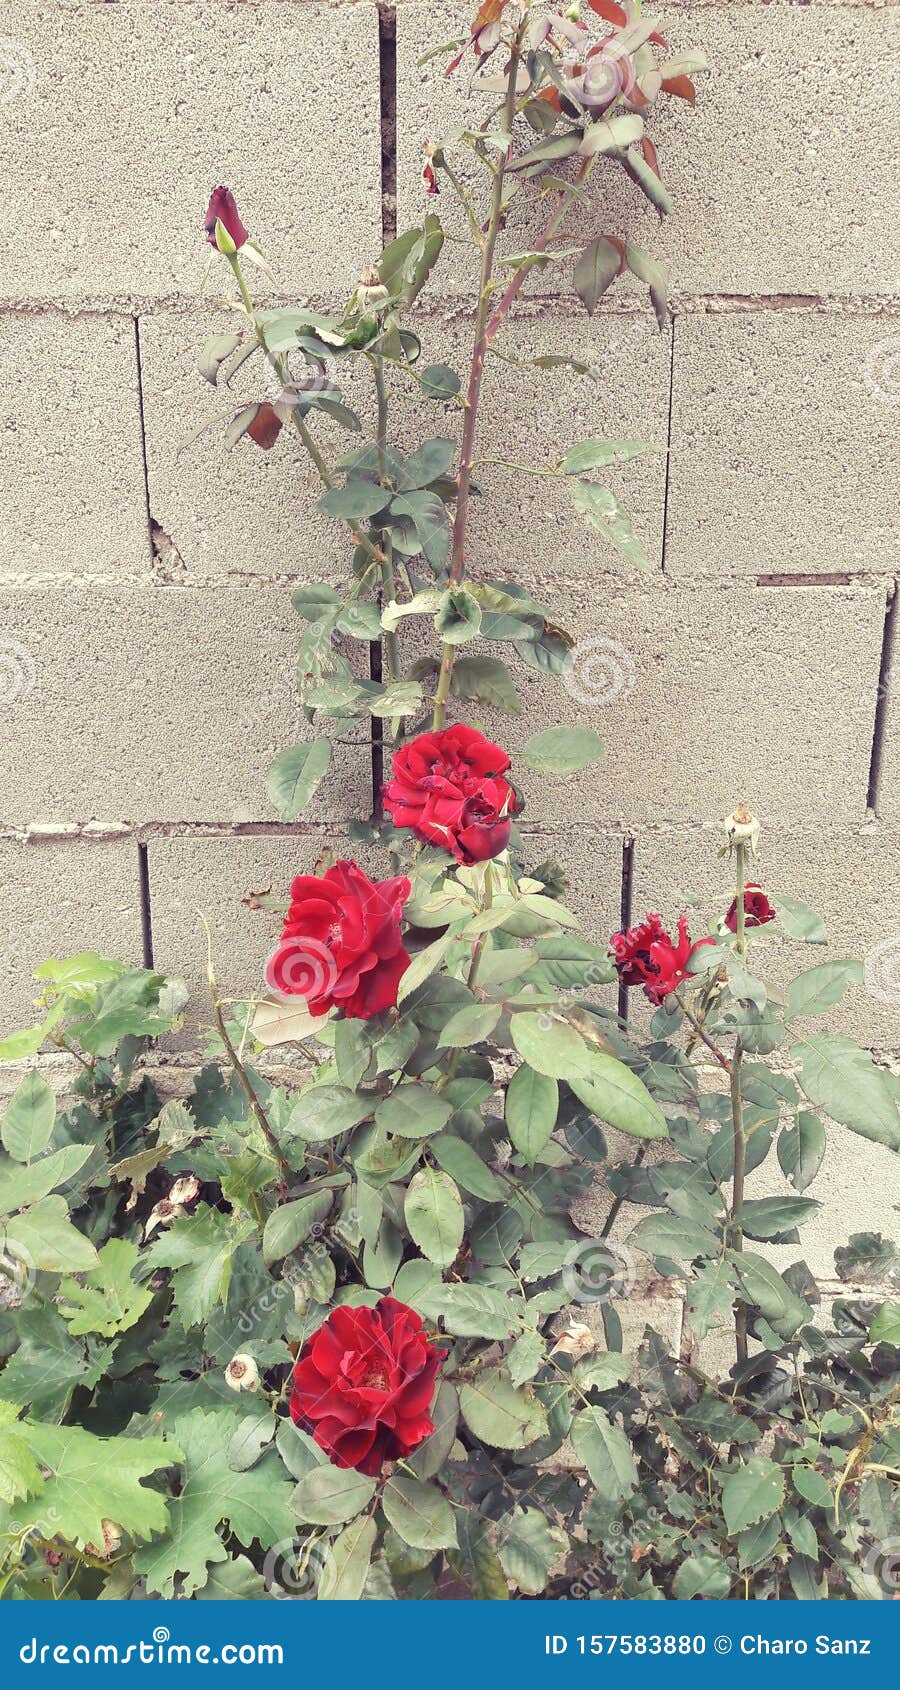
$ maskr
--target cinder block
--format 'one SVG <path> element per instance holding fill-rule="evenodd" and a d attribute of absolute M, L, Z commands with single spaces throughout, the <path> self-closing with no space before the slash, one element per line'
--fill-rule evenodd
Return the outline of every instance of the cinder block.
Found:
<path fill-rule="evenodd" d="M 0 525 L 3 535 L 1 568 L 6 575 L 147 576 L 150 564 L 142 456 L 137 368 L 133 321 L 127 317 L 45 315 L 0 315 L 0 428 L 3 440 L 3 470 L 0 479 Z"/>
<path fill-rule="evenodd" d="M 0 591 L 2 697 L 10 730 L 0 751 L 1 820 L 11 823 L 90 820 L 238 822 L 273 819 L 265 787 L 267 768 L 277 752 L 312 735 L 300 712 L 294 673 L 301 624 L 284 588 L 173 589 Z M 311 807 L 309 819 L 352 817 L 371 813 L 371 764 L 368 744 L 340 746 Z"/>
<path fill-rule="evenodd" d="M 20 842 L 0 840 L 0 1031 L 4 1034 L 32 1024 L 38 1018 L 32 1004 L 37 988 L 31 973 L 38 964 L 91 949 L 138 966 L 142 961 L 142 922 L 137 845 L 132 841 Z"/>
<path fill-rule="evenodd" d="M 629 234 L 670 264 L 676 289 L 689 292 L 800 293 L 894 292 L 898 265 L 897 234 L 890 215 L 897 192 L 892 135 L 892 59 L 898 44 L 897 12 L 856 6 L 804 7 L 776 2 L 765 6 L 735 3 L 700 9 L 690 6 L 664 14 L 663 25 L 673 56 L 690 47 L 706 51 L 713 73 L 700 77 L 695 111 L 677 100 L 663 102 L 648 122 L 674 206 L 663 228 L 639 191 L 612 165 L 597 173 L 595 206 L 577 227 L 587 237 L 601 229 Z M 419 181 L 422 140 L 442 137 L 463 121 L 477 128 L 498 96 L 471 93 L 472 55 L 447 82 L 441 57 L 420 68 L 416 61 L 437 39 L 432 6 L 402 5 L 398 17 L 399 192 L 401 223 L 420 218 L 425 203 Z M 460 247 L 451 248 L 437 284 L 450 293 L 471 285 Z M 524 250 L 544 211 L 510 219 L 508 251 Z M 471 7 L 442 8 L 441 35 L 468 35 Z M 462 229 L 449 188 L 439 202 L 454 230 Z M 561 287 L 562 264 L 539 278 L 531 288 Z"/>
<path fill-rule="evenodd" d="M 230 387 L 214 390 L 197 372 L 198 355 L 209 335 L 235 330 L 233 315 L 194 312 L 143 316 L 140 321 L 141 366 L 150 507 L 151 515 L 175 548 L 186 579 L 251 575 L 269 578 L 296 575 L 301 581 L 328 581 L 338 586 L 350 580 L 353 543 L 349 528 L 316 512 L 315 503 L 323 491 L 322 483 L 292 425 L 285 426 L 273 449 L 265 453 L 246 436 L 229 452 L 222 441 L 230 413 L 251 400 L 276 400 L 281 388 L 261 354 L 244 366 Z M 318 443 L 332 465 L 360 440 L 320 415 L 311 421 Z M 359 373 L 348 382 L 349 362 L 331 372 L 350 404 L 366 406 L 370 392 Z M 197 434 L 217 416 L 222 420 Z"/>
<path fill-rule="evenodd" d="M 762 589 L 742 587 L 592 593 L 585 583 L 524 582 L 576 640 L 570 672 L 561 680 L 523 669 L 508 644 L 494 648 L 511 665 L 524 703 L 524 715 L 514 718 L 483 711 L 484 730 L 506 746 L 526 800 L 524 822 L 563 825 L 585 821 L 608 824 L 673 821 L 690 816 L 711 822 L 749 793 L 766 823 L 860 823 L 864 817 L 884 611 L 884 591 L 867 588 Z M 536 775 L 524 768 L 519 754 L 527 737 L 554 724 L 582 725 L 598 732 L 607 750 L 603 763 L 570 777 Z"/>
<path fill-rule="evenodd" d="M 251 894 L 270 893 L 288 903 L 291 880 L 299 873 L 313 873 L 320 855 L 330 851 L 332 858 L 358 854 L 343 835 L 321 831 L 305 834 L 270 834 L 227 838 L 189 837 L 155 838 L 147 846 L 154 959 L 157 967 L 185 978 L 191 992 L 182 1039 L 201 1049 L 212 1020 L 207 975 L 207 942 L 203 919 L 209 924 L 214 968 L 220 997 L 241 999 L 264 992 L 263 968 L 281 932 L 282 918 L 276 910 L 250 908 Z M 386 877 L 391 872 L 384 852 L 363 864 L 372 876 Z"/>
<path fill-rule="evenodd" d="M 804 945 L 774 938 L 770 926 L 747 931 L 751 946 L 751 968 L 780 992 L 798 972 L 831 960 L 854 958 L 865 963 L 865 984 L 853 988 L 829 1014 L 804 1023 L 813 1030 L 842 1032 L 873 1048 L 891 1052 L 900 1051 L 900 917 L 897 910 L 897 870 L 900 830 L 871 826 L 858 831 L 828 827 L 814 831 L 804 827 L 790 832 L 778 827 L 764 828 L 758 861 L 752 864 L 749 877 L 763 886 L 777 907 L 779 891 L 799 897 L 816 909 L 826 925 L 828 946 Z M 711 929 L 726 911 L 733 897 L 734 867 L 716 857 L 724 838 L 720 828 L 639 831 L 634 843 L 632 879 L 632 918 L 638 922 L 647 910 L 658 910 L 672 926 L 683 909 L 689 913 L 696 937 Z M 643 999 L 637 991 L 628 995 L 637 1010 Z M 702 901 L 692 913 L 690 899 Z"/>
<path fill-rule="evenodd" d="M 897 563 L 895 508 L 898 461 L 896 412 L 878 378 L 889 319 L 881 317 L 770 311 L 679 317 L 676 327 L 669 494 L 667 509 L 666 566 L 668 574 L 822 574 L 896 569 Z"/>
<path fill-rule="evenodd" d="M 280 288 L 344 292 L 380 250 L 380 146 L 377 17 L 375 6 L 166 4 L 149 5 L 2 6 L 0 28 L 17 71 L 16 94 L 0 108 L 7 231 L 0 277 L 0 296 L 9 299 L 90 298 L 141 300 L 197 293 L 211 251 L 203 245 L 202 223 L 211 188 L 222 181 L 233 189 L 246 224 L 266 253 Z"/>
<path fill-rule="evenodd" d="M 482 393 L 476 449 L 476 480 L 483 493 L 472 501 L 468 558 L 472 571 L 514 578 L 535 564 L 544 572 L 621 578 L 628 570 L 618 553 L 575 512 L 569 484 L 522 471 L 555 468 L 569 446 L 591 436 L 647 442 L 648 453 L 623 466 L 596 473 L 623 502 L 655 568 L 661 564 L 671 344 L 647 315 L 634 313 L 594 318 L 546 309 L 518 313 L 508 335 L 496 344 L 514 353 L 521 365 L 490 357 Z M 422 361 L 448 363 L 466 387 L 474 333 L 469 315 L 447 317 L 424 316 L 415 323 L 423 342 Z M 399 392 L 396 406 L 403 447 L 411 450 L 427 432 L 456 437 L 462 424 L 459 408 L 434 405 L 424 410 L 419 390 Z M 588 368 L 585 374 L 559 363 L 548 369 L 535 366 L 533 359 L 573 357 Z"/>

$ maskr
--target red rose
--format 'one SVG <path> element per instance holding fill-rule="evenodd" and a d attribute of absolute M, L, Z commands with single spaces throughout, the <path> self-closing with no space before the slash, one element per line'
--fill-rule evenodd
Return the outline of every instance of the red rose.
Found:
<path fill-rule="evenodd" d="M 687 977 L 687 963 L 698 949 L 715 942 L 709 937 L 694 943 L 690 938 L 685 914 L 679 918 L 677 943 L 670 938 L 658 914 L 649 913 L 642 924 L 626 932 L 613 935 L 610 941 L 611 952 L 622 983 L 626 986 L 641 984 L 647 997 L 656 1004 L 662 1003 Z"/>
<path fill-rule="evenodd" d="M 766 924 L 775 918 L 776 911 L 757 883 L 748 883 L 744 893 L 745 927 L 754 927 Z M 725 926 L 733 932 L 737 932 L 737 899 L 734 898 L 725 918 Z"/>
<path fill-rule="evenodd" d="M 240 217 L 234 196 L 228 187 L 218 186 L 212 191 L 204 222 L 204 229 L 208 243 L 216 247 L 216 223 L 220 221 L 239 250 L 249 238 L 249 234 Z"/>
<path fill-rule="evenodd" d="M 435 1430 L 428 1413 L 439 1367 L 448 1353 L 427 1341 L 420 1317 L 410 1308 L 386 1295 L 373 1307 L 338 1307 L 304 1345 L 294 1367 L 290 1411 L 293 1421 L 311 1434 L 333 1464 L 376 1477 L 386 1463 L 406 1456 Z"/>
<path fill-rule="evenodd" d="M 321 877 L 300 874 L 291 885 L 291 901 L 279 946 L 265 967 L 267 986 L 282 996 L 305 996 L 311 1014 L 322 1015 L 336 1005 L 349 1017 L 368 1019 L 396 1004 L 398 984 L 410 961 L 403 946 L 400 922 L 402 906 L 411 893 L 410 881 L 405 876 L 374 883 L 354 861 L 339 861 Z"/>
<path fill-rule="evenodd" d="M 449 851 L 459 863 L 469 865 L 495 857 L 508 846 L 512 817 L 521 807 L 521 800 L 504 776 L 510 761 L 505 751 L 468 726 L 459 724 L 439 732 L 422 734 L 398 750 L 393 757 L 391 781 L 384 787 L 384 804 L 397 828 L 410 827 L 418 837 Z"/>

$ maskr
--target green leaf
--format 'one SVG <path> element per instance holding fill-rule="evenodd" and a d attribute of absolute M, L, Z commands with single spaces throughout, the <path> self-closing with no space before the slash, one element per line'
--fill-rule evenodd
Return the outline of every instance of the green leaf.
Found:
<path fill-rule="evenodd" d="M 613 492 L 599 483 L 572 478 L 569 482 L 570 491 L 577 511 L 586 517 L 594 530 L 609 540 L 627 561 L 637 568 L 648 571 L 651 565 L 644 548 L 634 532 L 627 512 Z"/>
<path fill-rule="evenodd" d="M 464 1219 L 461 1198 L 453 1180 L 441 1170 L 425 1167 L 414 1175 L 406 1191 L 404 1211 L 407 1226 L 413 1240 L 426 1257 L 439 1267 L 450 1267 L 458 1253 L 463 1239 Z"/>
<path fill-rule="evenodd" d="M 382 1505 L 386 1518 L 403 1541 L 415 1548 L 435 1551 L 456 1546 L 457 1540 L 453 1512 L 449 1504 L 435 1486 L 407 1476 L 394 1476 L 388 1482 L 382 1494 Z"/>
<path fill-rule="evenodd" d="M 795 1489 L 804 1500 L 815 1506 L 830 1510 L 833 1505 L 833 1495 L 831 1486 L 825 1476 L 813 1467 L 796 1464 L 790 1468 L 791 1481 Z"/>
<path fill-rule="evenodd" d="M 311 742 L 290 747 L 275 758 L 268 771 L 268 790 L 270 801 L 281 819 L 285 821 L 296 820 L 308 804 L 328 769 L 332 753 L 331 739 L 320 737 Z"/>
<path fill-rule="evenodd" d="M 600 947 L 589 943 L 570 933 L 562 933 L 548 936 L 539 940 L 536 948 L 540 963 L 540 974 L 556 987 L 566 990 L 610 983 L 616 979 L 616 970 L 606 951 Z"/>
<path fill-rule="evenodd" d="M 519 1387 L 533 1379 L 545 1361 L 545 1344 L 542 1336 L 538 1331 L 530 1329 L 522 1333 L 513 1345 L 506 1358 L 511 1380 L 514 1386 Z"/>
<path fill-rule="evenodd" d="M 0 1501 L 10 1504 L 42 1491 L 44 1482 L 41 1470 L 25 1439 L 21 1434 L 16 1418 L 16 1411 L 12 1405 L 0 1403 Z"/>
<path fill-rule="evenodd" d="M 809 1319 L 809 1308 L 805 1301 L 794 1293 L 776 1268 L 764 1258 L 752 1252 L 729 1252 L 729 1258 L 745 1299 L 760 1310 L 761 1314 L 783 1334 L 790 1337 Z"/>
<path fill-rule="evenodd" d="M 603 743 L 593 729 L 553 727 L 530 737 L 524 746 L 522 758 L 526 766 L 541 773 L 560 774 L 572 774 L 600 760 L 603 755 Z"/>
<path fill-rule="evenodd" d="M 628 267 L 634 275 L 648 286 L 652 304 L 660 331 L 666 327 L 669 320 L 668 297 L 668 275 L 666 270 L 652 255 L 630 241 L 625 244 L 625 259 Z M 640 180 L 638 169 L 633 167 L 636 156 L 632 150 L 623 162 L 628 173 Z M 655 178 L 659 191 L 665 196 L 665 191 Z"/>
<path fill-rule="evenodd" d="M 459 1549 L 449 1551 L 448 1560 L 452 1570 L 467 1586 L 476 1600 L 508 1600 L 509 1592 L 503 1570 L 490 1536 L 490 1523 L 474 1511 L 470 1513 L 462 1512 L 457 1519 Z"/>
<path fill-rule="evenodd" d="M 19 1422 L 18 1432 L 44 1471 L 44 1484 L 39 1496 L 16 1506 L 21 1532 L 31 1528 L 41 1535 L 48 1520 L 54 1524 L 51 1534 L 75 1542 L 104 1544 L 103 1521 L 108 1521 L 133 1537 L 145 1539 L 167 1527 L 167 1503 L 161 1493 L 140 1481 L 181 1459 L 178 1443 L 154 1437 L 100 1437 L 78 1426 L 56 1426 Z"/>
<path fill-rule="evenodd" d="M 643 441 L 631 439 L 591 438 L 577 443 L 568 449 L 560 463 L 561 472 L 570 475 L 581 475 L 590 470 L 628 462 L 657 448 Z"/>
<path fill-rule="evenodd" d="M 869 1330 L 869 1341 L 876 1343 L 885 1343 L 900 1348 L 900 1303 L 887 1301 L 881 1306 Z"/>
<path fill-rule="evenodd" d="M 579 147 L 580 156 L 586 158 L 602 155 L 618 154 L 624 148 L 641 139 L 644 132 L 644 121 L 638 114 L 622 113 L 609 118 L 599 118 L 588 126 Z"/>
<path fill-rule="evenodd" d="M 368 704 L 369 713 L 377 719 L 382 719 L 414 715 L 422 705 L 422 691 L 418 682 L 396 682 L 389 686 L 379 695 L 370 697 Z"/>
<path fill-rule="evenodd" d="M 74 1389 L 81 1384 L 89 1388 L 98 1382 L 106 1364 L 106 1351 L 87 1359 L 85 1344 L 72 1338 L 64 1321 L 55 1309 L 47 1304 L 34 1309 L 26 1307 L 16 1312 L 16 1323 L 19 1340 L 18 1348 L 5 1365 L 0 1386 L 4 1398 L 20 1407 L 31 1406 L 33 1413 L 46 1419 L 61 1418 Z"/>
<path fill-rule="evenodd" d="M 571 1440 L 578 1456 L 587 1470 L 596 1489 L 605 1500 L 618 1501 L 626 1499 L 637 1487 L 638 1479 L 630 1443 L 624 1431 L 611 1420 L 602 1408 L 590 1405 L 576 1415 L 571 1427 Z"/>
<path fill-rule="evenodd" d="M 444 594 L 441 606 L 434 620 L 435 631 L 443 643 L 455 645 L 461 644 L 477 635 L 481 627 L 482 611 L 477 599 L 464 587 L 452 587 Z"/>
<path fill-rule="evenodd" d="M 183 1475 L 179 1495 L 169 1502 L 170 1526 L 165 1536 L 141 1549 L 135 1557 L 135 1570 L 146 1579 L 148 1593 L 171 1599 L 177 1577 L 181 1576 L 181 1597 L 189 1597 L 207 1582 L 207 1566 L 225 1561 L 230 1553 L 218 1529 L 221 1521 L 228 1522 L 232 1535 L 247 1549 L 257 1540 L 265 1550 L 294 1537 L 295 1521 L 290 1506 L 293 1485 L 274 1449 L 248 1471 L 235 1472 L 228 1466 L 227 1448 L 235 1423 L 231 1409 L 210 1412 L 198 1409 L 175 1419 L 172 1432 L 182 1450 Z M 141 1452 L 148 1440 L 116 1439 L 130 1449 Z M 172 1461 L 171 1445 L 166 1444 L 167 1458 Z"/>
<path fill-rule="evenodd" d="M 737 1289 L 731 1265 L 723 1260 L 714 1260 L 705 1265 L 687 1285 L 686 1311 L 687 1321 L 694 1336 L 700 1342 L 713 1330 L 730 1324 L 733 1316 L 733 1304 Z"/>
<path fill-rule="evenodd" d="M 767 1457 L 754 1456 L 735 1471 L 725 1476 L 722 1482 L 722 1500 L 725 1519 L 729 1534 L 733 1536 L 751 1526 L 768 1519 L 783 1504 L 785 1493 L 785 1483 L 783 1470 Z"/>
<path fill-rule="evenodd" d="M 270 1599 L 264 1580 L 246 1556 L 239 1555 L 211 1569 L 207 1581 L 201 1589 L 195 1592 L 194 1600 L 233 1601 L 238 1600 L 253 1601 Z"/>
<path fill-rule="evenodd" d="M 378 263 L 379 276 L 393 297 L 411 304 L 425 285 L 442 249 L 444 238 L 439 219 L 432 213 L 425 218 L 422 226 L 406 231 L 386 246 Z"/>
<path fill-rule="evenodd" d="M 616 1058 L 592 1049 L 588 1054 L 587 1072 L 579 1074 L 573 1071 L 565 1076 L 576 1097 L 597 1117 L 614 1128 L 629 1135 L 647 1139 L 666 1138 L 668 1130 L 662 1111 L 640 1078 Z"/>
<path fill-rule="evenodd" d="M 788 1020 L 798 1016 L 823 1014 L 843 997 L 849 985 L 861 983 L 863 974 L 862 965 L 854 961 L 837 961 L 827 963 L 803 972 L 791 982 L 786 995 L 785 1015 Z"/>
<path fill-rule="evenodd" d="M 303 1522 L 324 1525 L 342 1524 L 352 1519 L 369 1505 L 374 1494 L 376 1481 L 352 1469 L 344 1470 L 328 1464 L 314 1468 L 300 1479 L 292 1494 L 291 1505 L 297 1516 Z"/>
<path fill-rule="evenodd" d="M 432 1153 L 446 1173 L 463 1189 L 486 1202 L 502 1202 L 508 1189 L 496 1176 L 473 1148 L 463 1139 L 450 1132 L 442 1132 L 433 1138 L 430 1147 Z"/>
<path fill-rule="evenodd" d="M 356 478 L 347 481 L 344 487 L 331 487 L 317 500 L 317 509 L 324 514 L 356 523 L 367 522 L 386 507 L 391 497 L 391 490 Z"/>
<path fill-rule="evenodd" d="M 524 1062 L 512 1077 L 507 1090 L 505 1108 L 505 1119 L 510 1138 L 515 1147 L 532 1166 L 548 1143 L 556 1124 L 559 1102 L 559 1090 L 556 1078 L 537 1072 Z"/>
<path fill-rule="evenodd" d="M 422 490 L 400 495 L 394 499 L 391 508 L 391 517 L 408 517 L 412 522 L 418 544 L 426 558 L 435 570 L 442 570 L 446 564 L 450 549 L 451 537 L 449 517 L 446 506 L 436 492 Z M 439 605 L 445 604 L 446 595 L 440 594 Z"/>
<path fill-rule="evenodd" d="M 771 1240 L 801 1224 L 820 1208 L 821 1204 L 813 1200 L 796 1197 L 774 1197 L 744 1202 L 741 1208 L 739 1218 L 745 1234 L 754 1239 Z"/>
<path fill-rule="evenodd" d="M 796 1044 L 791 1055 L 801 1061 L 800 1084 L 809 1101 L 822 1107 L 831 1117 L 866 1138 L 900 1151 L 900 1111 L 883 1072 L 876 1068 L 869 1052 L 862 1050 L 846 1037 L 818 1035 Z"/>
<path fill-rule="evenodd" d="M 777 1141 L 777 1157 L 782 1171 L 791 1181 L 797 1191 L 803 1192 L 812 1182 L 819 1170 L 827 1147 L 827 1139 L 824 1126 L 817 1116 L 808 1111 L 800 1110 L 793 1121 L 787 1123 L 782 1130 Z"/>
<path fill-rule="evenodd" d="M 546 1014 L 526 1012 L 512 1015 L 510 1022 L 510 1031 L 513 1042 L 521 1057 L 537 1073 L 553 1078 L 569 1079 L 576 1074 L 585 1074 L 588 1068 L 589 1052 L 579 1034 L 568 1022 L 553 1020 Z"/>
<path fill-rule="evenodd" d="M 521 700 L 507 666 L 497 658 L 464 653 L 456 658 L 451 681 L 451 692 L 454 697 L 469 699 L 512 715 L 520 715 L 522 710 Z"/>
<path fill-rule="evenodd" d="M 18 1260 L 23 1260 L 35 1268 L 57 1272 L 77 1272 L 95 1267 L 98 1259 L 94 1246 L 69 1220 L 67 1203 L 61 1195 L 52 1195 L 7 1222 L 3 1247 Z"/>
<path fill-rule="evenodd" d="M 2 1184 L 0 1188 L 0 1212 L 9 1213 L 42 1200 L 56 1187 L 67 1183 L 84 1164 L 92 1153 L 92 1145 L 72 1144 L 28 1164 L 8 1164 L 2 1171 Z"/>
<path fill-rule="evenodd" d="M 460 1386 L 460 1404 L 463 1417 L 475 1436 L 493 1447 L 505 1449 L 522 1449 L 547 1435 L 548 1425 L 544 1406 L 528 1387 L 516 1389 L 506 1372 L 499 1369 L 485 1369 L 475 1379 Z"/>
<path fill-rule="evenodd" d="M 427 366 L 417 372 L 419 383 L 423 396 L 437 400 L 451 400 L 459 393 L 461 385 L 459 378 L 452 369 L 445 365 L 437 364 Z"/>
<path fill-rule="evenodd" d="M 498 1549 L 501 1563 L 506 1574 L 525 1595 L 537 1596 L 545 1589 L 551 1569 L 568 1545 L 566 1535 L 559 1527 L 553 1527 L 539 1508 L 517 1508 L 500 1522 L 498 1530 Z"/>
<path fill-rule="evenodd" d="M 776 909 L 779 922 L 786 935 L 795 940 L 808 943 L 823 944 L 827 942 L 827 934 L 823 922 L 813 909 L 801 900 L 793 896 L 780 892 L 769 895 Z"/>
<path fill-rule="evenodd" d="M 224 1308 L 230 1282 L 234 1250 L 256 1228 L 248 1221 L 236 1224 L 233 1218 L 202 1204 L 192 1215 L 177 1218 L 169 1231 L 158 1238 L 147 1254 L 153 1265 L 172 1268 L 175 1297 L 174 1313 L 183 1330 L 204 1323 L 218 1301 Z"/>
<path fill-rule="evenodd" d="M 622 256 L 619 248 L 604 236 L 600 236 L 585 247 L 576 263 L 573 280 L 575 290 L 584 304 L 589 315 L 593 315 L 599 300 L 622 270 Z"/>
<path fill-rule="evenodd" d="M 408 1139 L 419 1139 L 441 1131 L 453 1112 L 452 1104 L 430 1087 L 414 1081 L 405 1081 L 379 1104 L 375 1112 L 375 1124 L 384 1130 Z"/>
<path fill-rule="evenodd" d="M 459 1401 L 456 1389 L 447 1379 L 439 1383 L 437 1395 L 432 1405 L 431 1416 L 436 1430 L 422 1442 L 409 1459 L 409 1464 L 419 1479 L 430 1479 L 439 1472 L 450 1453 L 456 1438 L 459 1415 Z"/>
<path fill-rule="evenodd" d="M 367 1096 L 340 1085 L 312 1086 L 297 1099 L 288 1121 L 287 1135 L 312 1143 L 329 1140 L 355 1127 L 373 1114 L 374 1096 Z"/>
<path fill-rule="evenodd" d="M 211 385 L 216 386 L 221 366 L 241 346 L 242 336 L 240 332 L 215 335 L 207 340 L 198 359 L 197 371 Z"/>
<path fill-rule="evenodd" d="M 676 1599 L 686 1601 L 696 1598 L 724 1600 L 729 1594 L 731 1579 L 727 1566 L 720 1556 L 712 1551 L 689 1556 L 681 1562 L 676 1572 L 672 1591 Z"/>
<path fill-rule="evenodd" d="M 109 1338 L 134 1326 L 152 1300 L 152 1291 L 135 1283 L 132 1274 L 139 1258 L 138 1246 L 126 1239 L 109 1239 L 99 1252 L 98 1265 L 86 1274 L 81 1282 L 71 1279 L 63 1280 L 58 1290 L 58 1304 L 73 1336 L 96 1333 Z"/>
<path fill-rule="evenodd" d="M 356 1601 L 360 1599 L 365 1585 L 376 1537 L 375 1520 L 364 1518 L 355 1520 L 333 1542 L 324 1567 L 318 1591 L 318 1600 Z"/>
<path fill-rule="evenodd" d="M 45 1150 L 52 1134 L 56 1111 L 56 1100 L 52 1089 L 36 1070 L 32 1070 L 21 1081 L 7 1109 L 0 1127 L 0 1136 L 7 1152 L 19 1162 L 29 1162 Z"/>
<path fill-rule="evenodd" d="M 681 1261 L 689 1261 L 698 1256 L 717 1256 L 720 1241 L 712 1229 L 692 1220 L 672 1214 L 661 1213 L 648 1215 L 638 1223 L 629 1236 L 629 1243 L 636 1245 L 650 1255 L 659 1255 Z"/>
<path fill-rule="evenodd" d="M 314 1227 L 328 1215 L 332 1207 L 334 1193 L 328 1189 L 315 1192 L 278 1207 L 269 1216 L 265 1225 L 262 1243 L 263 1261 L 269 1265 L 292 1253 L 310 1234 Z"/>
<path fill-rule="evenodd" d="M 398 989 L 398 1005 L 406 1000 L 436 971 L 457 935 L 457 926 L 454 925 L 415 956 L 401 978 Z"/>
<path fill-rule="evenodd" d="M 440 1282 L 435 1286 L 423 1289 L 416 1297 L 414 1306 L 427 1318 L 435 1321 L 442 1320 L 447 1332 L 456 1337 L 479 1337 L 501 1339 L 508 1337 L 516 1323 L 515 1311 L 506 1293 L 493 1286 L 474 1284 L 446 1285 Z"/>
<path fill-rule="evenodd" d="M 501 1007 L 497 1005 L 476 1003 L 467 1005 L 450 1017 L 438 1038 L 438 1048 L 464 1048 L 480 1043 L 489 1038 L 500 1018 Z"/>

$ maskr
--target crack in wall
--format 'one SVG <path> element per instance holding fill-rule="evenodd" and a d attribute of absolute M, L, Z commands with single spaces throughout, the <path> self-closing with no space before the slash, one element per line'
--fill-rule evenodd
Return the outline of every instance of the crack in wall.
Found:
<path fill-rule="evenodd" d="M 881 789 L 884 755 L 887 739 L 887 724 L 890 701 L 891 675 L 896 642 L 900 600 L 900 583 L 896 583 L 890 595 L 886 609 L 874 724 L 868 788 L 868 806 L 877 815 Z"/>

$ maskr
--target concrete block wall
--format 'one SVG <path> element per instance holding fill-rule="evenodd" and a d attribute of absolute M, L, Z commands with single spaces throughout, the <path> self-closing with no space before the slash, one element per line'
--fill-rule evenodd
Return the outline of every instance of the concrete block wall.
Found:
<path fill-rule="evenodd" d="M 288 598 L 293 581 L 344 579 L 349 554 L 313 508 L 317 487 L 286 433 L 270 455 L 197 434 L 217 402 L 194 371 L 198 345 L 225 318 L 198 229 L 211 185 L 228 181 L 271 262 L 275 294 L 336 308 L 391 228 L 421 217 L 421 142 L 459 122 L 467 80 L 418 63 L 422 50 L 468 26 L 470 3 L 356 0 L 8 0 L 0 5 L 0 141 L 6 166 L 0 273 L 0 1026 L 28 1017 L 31 964 L 89 944 L 186 975 L 197 990 L 196 1039 L 205 1020 L 203 912 L 211 922 L 222 987 L 236 995 L 256 990 L 276 921 L 246 905 L 250 892 L 285 887 L 353 817 L 373 813 L 377 772 L 368 745 L 345 744 L 305 821 L 281 828 L 268 809 L 264 776 L 273 753 L 304 734 L 292 679 L 299 625 Z M 484 407 L 484 457 L 553 456 L 586 433 L 640 435 L 661 449 L 609 478 L 631 510 L 653 565 L 648 578 L 626 577 L 553 486 L 494 467 L 476 506 L 471 568 L 517 575 L 579 640 L 570 687 L 518 672 L 524 715 L 484 720 L 513 752 L 551 719 L 596 726 L 608 748 L 602 769 L 554 784 L 525 775 L 523 828 L 533 860 L 560 855 L 587 932 L 599 939 L 648 905 L 675 919 L 687 892 L 713 897 L 721 885 L 716 820 L 741 797 L 755 805 L 766 827 L 760 877 L 819 906 L 840 954 L 879 955 L 849 1006 L 849 1028 L 889 1060 L 900 1056 L 900 660 L 896 502 L 900 359 L 893 84 L 900 41 L 897 7 L 860 0 L 662 0 L 654 8 L 675 49 L 696 42 L 713 62 L 694 112 L 672 101 L 654 127 L 675 211 L 662 228 L 627 182 L 613 178 L 596 225 L 626 227 L 671 266 L 675 320 L 659 336 L 641 289 L 624 287 L 589 321 L 548 270 L 516 313 L 523 352 L 571 352 L 591 368 L 590 380 L 562 367 L 526 374 L 498 361 Z M 469 330 L 465 250 L 450 243 L 418 324 L 428 359 L 463 366 Z M 867 1223 L 866 1185 L 891 1179 L 886 1153 L 855 1140 L 857 1176 L 832 1191 L 837 1234 Z M 437 406 L 422 420 L 398 402 L 402 439 L 455 426 Z M 437 206 L 452 232 L 455 208 L 445 193 Z M 509 241 L 528 242 L 524 216 Z"/>

